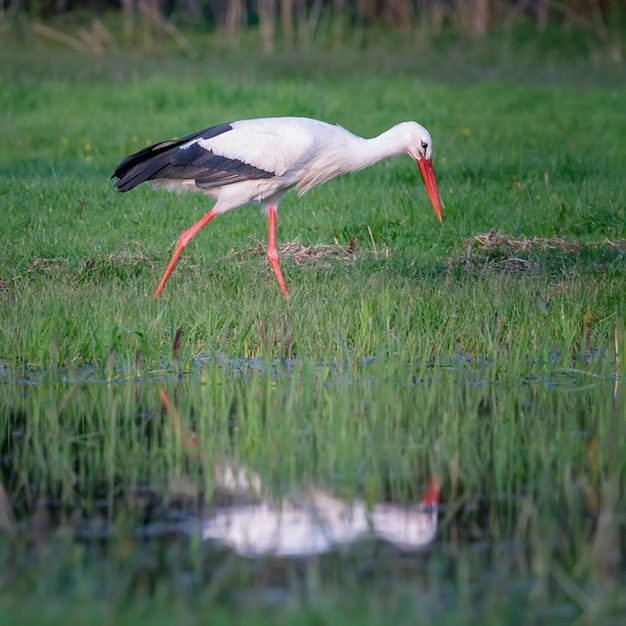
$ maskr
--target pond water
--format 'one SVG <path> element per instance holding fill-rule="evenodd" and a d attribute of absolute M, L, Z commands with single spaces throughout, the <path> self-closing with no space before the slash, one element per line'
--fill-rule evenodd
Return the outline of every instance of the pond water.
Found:
<path fill-rule="evenodd" d="M 431 622 L 466 623 L 463 618 L 563 624 L 578 619 L 616 623 L 626 614 L 625 527 L 626 424 L 623 398 L 624 380 L 610 368 L 529 366 L 525 372 L 509 372 L 505 366 L 463 356 L 446 363 L 407 364 L 391 357 L 345 362 L 234 360 L 222 357 L 201 359 L 180 371 L 154 371 L 139 378 L 128 372 L 62 371 L 4 377 L 0 402 L 0 565 L 9 575 L 0 598 L 25 598 L 25 581 L 39 589 L 40 601 L 72 602 L 87 589 L 97 589 L 114 604 L 140 597 L 202 597 L 209 605 L 281 611 L 288 607 L 327 602 L 338 611 L 337 589 L 348 589 L 365 607 L 394 605 L 398 622 L 412 623 L 419 606 Z"/>

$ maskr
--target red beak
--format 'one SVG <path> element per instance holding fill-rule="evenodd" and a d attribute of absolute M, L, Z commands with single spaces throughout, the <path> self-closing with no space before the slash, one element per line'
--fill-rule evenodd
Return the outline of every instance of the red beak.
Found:
<path fill-rule="evenodd" d="M 442 219 L 440 203 L 432 161 L 431 159 L 422 158 L 422 159 L 416 161 L 419 167 L 436 215 L 441 223 Z"/>

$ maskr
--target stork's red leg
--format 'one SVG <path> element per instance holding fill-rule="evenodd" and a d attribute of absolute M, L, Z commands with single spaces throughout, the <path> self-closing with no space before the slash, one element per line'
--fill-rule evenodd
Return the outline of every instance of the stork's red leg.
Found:
<path fill-rule="evenodd" d="M 160 294 L 168 279 L 182 252 L 194 235 L 219 213 L 214 208 L 210 211 L 190 228 L 180 235 L 176 248 L 153 296 L 155 298 Z"/>
<path fill-rule="evenodd" d="M 271 204 L 267 206 L 268 210 L 268 239 L 267 256 L 278 281 L 282 294 L 286 298 L 288 295 L 280 268 L 278 255 L 276 247 L 276 207 Z"/>
<path fill-rule="evenodd" d="M 440 500 L 441 486 L 441 472 L 437 472 L 431 476 L 429 486 L 425 495 L 421 502 L 422 506 L 429 507 L 437 506 Z"/>

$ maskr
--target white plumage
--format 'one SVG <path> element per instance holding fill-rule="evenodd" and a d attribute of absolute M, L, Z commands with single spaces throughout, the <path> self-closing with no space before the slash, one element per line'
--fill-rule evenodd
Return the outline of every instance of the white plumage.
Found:
<path fill-rule="evenodd" d="M 192 237 L 215 216 L 233 208 L 252 202 L 266 205 L 269 221 L 267 254 L 283 294 L 287 293 L 280 269 L 275 242 L 276 209 L 288 189 L 295 188 L 299 195 L 339 175 L 360 170 L 386 158 L 405 153 L 409 154 L 419 166 L 437 217 L 441 221 L 440 205 L 432 163 L 432 140 L 427 130 L 415 122 L 403 122 L 372 139 L 361 138 L 338 126 L 309 118 L 281 117 L 244 120 L 212 127 L 173 141 L 162 142 L 144 149 L 124 159 L 114 171 L 118 191 L 125 192 L 148 180 L 173 191 L 201 191 L 216 199 L 215 205 L 204 217 L 181 235 L 174 253 L 155 292 L 155 297 L 161 292 L 182 251 Z"/>

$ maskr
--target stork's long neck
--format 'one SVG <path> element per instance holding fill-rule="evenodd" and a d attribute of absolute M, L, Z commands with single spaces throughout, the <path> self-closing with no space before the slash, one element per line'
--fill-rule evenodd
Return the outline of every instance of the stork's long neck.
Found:
<path fill-rule="evenodd" d="M 350 150 L 352 163 L 351 171 L 356 171 L 372 165 L 384 159 L 402 154 L 405 150 L 403 143 L 403 136 L 397 127 L 392 128 L 375 137 L 370 139 L 366 139 L 359 137 L 354 137 L 355 140 L 352 145 Z"/>
<path fill-rule="evenodd" d="M 403 140 L 404 135 L 397 126 L 372 139 L 365 139 L 352 134 L 343 129 L 336 129 L 337 134 L 332 141 L 327 142 L 316 156 L 308 161 L 305 167 L 298 171 L 296 186 L 300 194 L 341 174 L 358 171 L 386 158 L 400 154 L 405 151 Z"/>

